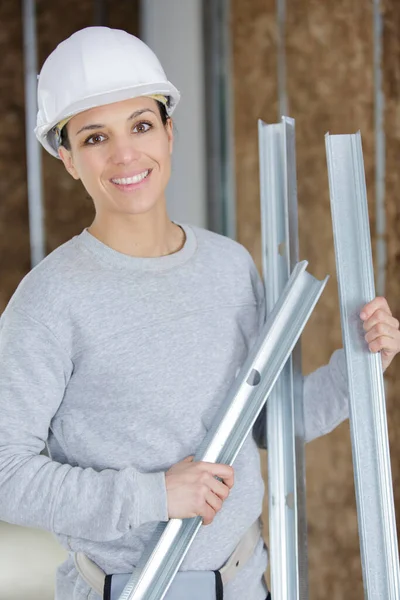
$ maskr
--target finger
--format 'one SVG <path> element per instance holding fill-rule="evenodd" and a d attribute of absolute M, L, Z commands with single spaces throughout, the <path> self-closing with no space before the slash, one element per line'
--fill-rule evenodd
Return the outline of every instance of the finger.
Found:
<path fill-rule="evenodd" d="M 221 499 L 211 491 L 209 491 L 209 492 L 206 496 L 206 501 L 207 503 L 214 511 L 216 513 L 220 511 L 223 503 Z"/>
<path fill-rule="evenodd" d="M 398 330 L 399 328 L 399 321 L 394 317 L 387 312 L 380 309 L 374 312 L 372 316 L 363 323 L 363 327 L 365 331 L 369 331 L 375 326 L 381 323 L 386 324 L 393 328 L 393 329 Z"/>
<path fill-rule="evenodd" d="M 383 297 L 376 297 L 375 299 L 365 305 L 360 312 L 360 316 L 362 320 L 366 320 L 371 317 L 374 312 L 381 309 L 387 312 L 391 315 L 392 313 L 386 299 Z"/>
<path fill-rule="evenodd" d="M 228 489 L 231 489 L 233 487 L 234 483 L 234 475 L 233 471 L 227 476 L 223 477 L 219 477 L 220 482 L 224 485 L 227 486 Z"/>
<path fill-rule="evenodd" d="M 223 480 L 224 484 L 231 488 L 234 482 L 234 473 L 233 468 L 227 465 L 210 463 L 202 462 L 198 463 L 200 468 L 215 477 L 218 477 Z"/>
<path fill-rule="evenodd" d="M 227 485 L 220 481 L 214 478 L 210 486 L 211 491 L 219 497 L 222 501 L 226 500 L 229 495 L 230 489 Z"/>
<path fill-rule="evenodd" d="M 201 484 L 205 488 L 212 491 L 214 493 L 219 496 L 222 501 L 223 501 L 228 497 L 230 489 L 222 480 L 214 476 L 210 473 L 205 470 L 199 474 L 197 473 L 194 480 Z"/>
<path fill-rule="evenodd" d="M 207 503 L 205 503 L 204 508 L 201 515 L 203 519 L 203 524 L 205 525 L 209 525 L 213 520 L 216 514 L 213 508 Z"/>
<path fill-rule="evenodd" d="M 400 333 L 399 330 L 385 323 L 380 322 L 367 332 L 365 336 L 365 340 L 369 343 L 382 336 L 388 337 L 398 341 L 400 337 Z"/>
<path fill-rule="evenodd" d="M 183 460 L 182 462 L 193 462 L 194 456 L 189 456 L 184 459 Z"/>
<path fill-rule="evenodd" d="M 382 351 L 386 352 L 389 354 L 398 352 L 399 344 L 392 338 L 384 336 L 380 336 L 371 342 L 368 346 L 371 352 L 375 353 Z"/>

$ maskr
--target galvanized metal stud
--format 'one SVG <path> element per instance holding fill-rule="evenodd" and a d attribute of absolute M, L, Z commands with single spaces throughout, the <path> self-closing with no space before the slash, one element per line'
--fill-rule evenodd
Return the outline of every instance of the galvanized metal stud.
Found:
<path fill-rule="evenodd" d="M 343 338 L 348 372 L 350 403 L 350 423 L 363 577 L 366 597 L 370 600 L 398 600 L 400 596 L 400 575 L 390 460 L 381 355 L 371 353 L 365 340 L 360 314 L 362 307 L 375 297 L 366 187 L 360 133 L 352 135 L 326 135 L 326 145 L 331 203 Z"/>
<path fill-rule="evenodd" d="M 205 61 L 205 67 L 204 71 L 207 114 L 206 143 L 207 167 L 207 197 L 208 229 L 235 239 L 236 235 L 235 185 L 233 121 L 232 66 L 232 49 L 230 20 L 231 14 L 231 0 L 202 0 Z"/>
<path fill-rule="evenodd" d="M 285 366 L 269 398 L 267 410 L 269 520 L 271 590 L 274 600 L 306 600 L 308 595 L 307 525 L 306 510 L 303 396 L 303 384 L 300 341 Z M 295 121 L 283 116 L 280 124 L 268 125 L 259 120 L 259 138 L 263 272 L 266 301 L 266 314 L 271 313 L 298 259 L 298 230 L 295 140 Z"/>
<path fill-rule="evenodd" d="M 26 136 L 27 169 L 28 189 L 29 221 L 30 238 L 31 267 L 35 266 L 45 257 L 45 249 L 43 217 L 43 204 L 41 148 L 35 136 L 34 131 L 36 124 L 37 100 L 37 46 L 35 0 L 23 0 L 22 8 L 23 12 L 24 54 L 25 86 Z"/>
<path fill-rule="evenodd" d="M 374 0 L 373 5 L 374 49 L 374 92 L 375 100 L 374 104 L 375 122 L 375 167 L 376 225 L 376 286 L 378 295 L 384 295 L 385 291 L 387 255 L 386 242 L 386 228 L 385 195 L 386 182 L 385 180 L 386 162 L 385 158 L 386 146 L 384 122 L 385 106 L 385 98 L 383 88 L 382 57 L 383 45 L 383 24 L 382 11 L 383 9 L 381 0 Z"/>
<path fill-rule="evenodd" d="M 278 96 L 278 118 L 289 113 L 288 105 L 287 84 L 286 47 L 286 15 L 287 11 L 286 0 L 276 0 L 276 14 L 277 36 L 277 74 Z"/>
<path fill-rule="evenodd" d="M 225 401 L 216 415 L 214 422 L 195 456 L 196 460 L 232 465 L 286 362 L 328 280 L 318 281 L 305 271 L 308 264 L 304 261 L 296 266 L 280 298 L 266 322 L 258 340 L 249 354 Z M 171 519 L 166 525 L 162 523 L 148 549 L 146 560 L 138 566 L 125 588 L 119 600 L 162 600 L 200 527 L 203 521 L 199 517 L 191 519 Z"/>

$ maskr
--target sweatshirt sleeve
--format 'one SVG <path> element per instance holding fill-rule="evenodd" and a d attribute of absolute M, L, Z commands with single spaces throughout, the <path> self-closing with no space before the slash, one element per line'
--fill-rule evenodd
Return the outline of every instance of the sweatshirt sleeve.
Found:
<path fill-rule="evenodd" d="M 39 453 L 44 449 L 52 418 L 61 404 L 68 381 L 73 373 L 73 363 L 57 339 L 47 327 L 26 314 L 23 310 L 8 307 L 0 320 L 0 520 L 20 525 L 45 529 L 54 533 L 97 541 L 108 541 L 120 538 L 131 529 L 149 521 L 168 521 L 165 473 L 142 473 L 130 466 L 121 470 L 105 469 L 99 472 L 91 468 L 82 468 L 56 462 Z"/>
<path fill-rule="evenodd" d="M 337 350 L 332 356 L 328 365 L 323 366 L 304 378 L 303 396 L 304 400 L 304 412 L 305 440 L 308 442 L 330 432 L 349 416 L 347 369 L 343 350 Z M 265 321 L 265 298 L 264 287 L 256 269 L 254 265 L 254 289 L 258 307 L 259 330 L 260 332 Z M 266 433 L 267 425 L 266 406 L 265 404 L 253 428 L 253 436 L 258 446 L 264 450 L 267 446 L 267 437 Z"/>
<path fill-rule="evenodd" d="M 330 432 L 349 417 L 349 405 L 347 371 L 344 349 L 334 351 L 328 364 L 318 369 L 304 378 L 304 414 L 306 443 Z"/>

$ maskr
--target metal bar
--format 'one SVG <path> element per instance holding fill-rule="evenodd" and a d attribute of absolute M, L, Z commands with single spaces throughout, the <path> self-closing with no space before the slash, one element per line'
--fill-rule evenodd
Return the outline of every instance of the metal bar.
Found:
<path fill-rule="evenodd" d="M 108 15 L 107 4 L 106 0 L 94 0 L 93 17 L 93 26 L 106 26 L 108 21 Z"/>
<path fill-rule="evenodd" d="M 286 73 L 286 0 L 276 0 L 277 20 L 277 70 L 278 92 L 278 119 L 280 119 L 282 115 L 287 115 L 289 111 L 288 108 L 288 101 L 286 85 L 287 84 Z"/>
<path fill-rule="evenodd" d="M 303 396 L 303 384 L 300 341 L 287 362 L 269 398 L 267 410 L 269 520 L 271 587 L 272 597 L 277 600 L 290 600 L 306 599 L 308 594 L 307 526 L 306 509 Z M 267 316 L 272 311 L 298 259 L 298 234 L 295 135 L 295 121 L 283 116 L 281 124 L 267 125 L 259 120 L 260 179 L 262 227 L 262 252 Z"/>
<path fill-rule="evenodd" d="M 195 456 L 195 460 L 201 460 L 232 465 L 275 383 L 325 286 L 327 279 L 322 282 L 318 281 L 305 271 L 308 264 L 304 261 L 297 265 L 280 298 L 266 322 L 258 340 L 249 354 L 225 401 L 221 406 L 210 429 Z M 144 559 L 133 574 L 119 600 L 162 600 L 202 523 L 202 519 L 199 517 L 191 519 L 171 519 L 168 523 L 161 526 L 149 548 L 148 559 Z"/>
<path fill-rule="evenodd" d="M 326 135 L 326 145 L 331 203 L 343 338 L 348 372 L 350 403 L 350 423 L 363 577 L 366 596 L 369 600 L 398 600 L 400 595 L 399 557 L 398 553 L 384 390 L 381 359 L 380 355 L 370 353 L 365 342 L 359 314 L 363 305 L 375 297 L 366 189 L 361 141 L 361 137 L 359 133 L 352 135 Z"/>
<path fill-rule="evenodd" d="M 203 20 L 205 63 L 205 84 L 207 115 L 206 141 L 207 145 L 208 221 L 209 228 L 218 233 L 225 235 L 234 239 L 236 235 L 236 228 L 234 175 L 233 108 L 233 100 L 231 76 L 231 46 L 229 21 L 230 15 L 230 0 L 204 0 L 202 4 L 203 10 Z"/>
<path fill-rule="evenodd" d="M 32 268 L 45 257 L 45 249 L 43 219 L 43 204 L 41 148 L 34 134 L 34 129 L 36 124 L 37 102 L 37 50 L 35 0 L 23 0 L 24 63 L 25 77 L 25 104 L 26 126 L 26 148 L 29 218 L 31 261 Z"/>
<path fill-rule="evenodd" d="M 234 117 L 235 110 L 234 103 L 233 78 L 233 57 L 232 34 L 231 20 L 232 12 L 232 4 L 231 0 L 224 0 L 222 25 L 221 30 L 223 63 L 222 67 L 225 74 L 223 92 L 223 100 L 221 109 L 221 114 L 224 118 L 223 145 L 225 146 L 223 155 L 224 159 L 223 184 L 224 184 L 224 234 L 235 240 L 237 231 L 236 220 L 236 191 L 235 178 L 236 174 L 235 165 L 235 150 Z"/>
<path fill-rule="evenodd" d="M 386 268 L 386 238 L 385 189 L 385 141 L 384 122 L 385 100 L 383 91 L 382 62 L 382 44 L 383 32 L 381 8 L 381 0 L 374 0 L 374 78 L 375 100 L 375 183 L 376 205 L 376 257 L 377 275 L 376 280 L 377 294 L 382 296 L 385 292 Z"/>

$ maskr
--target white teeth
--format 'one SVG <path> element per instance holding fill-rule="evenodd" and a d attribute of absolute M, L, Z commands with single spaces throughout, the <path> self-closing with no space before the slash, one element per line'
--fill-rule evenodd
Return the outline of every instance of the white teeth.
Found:
<path fill-rule="evenodd" d="M 113 179 L 111 180 L 112 182 L 120 185 L 124 185 L 135 184 L 140 182 L 149 175 L 149 170 L 147 170 L 142 173 L 138 175 L 131 177 L 127 178 Z"/>

